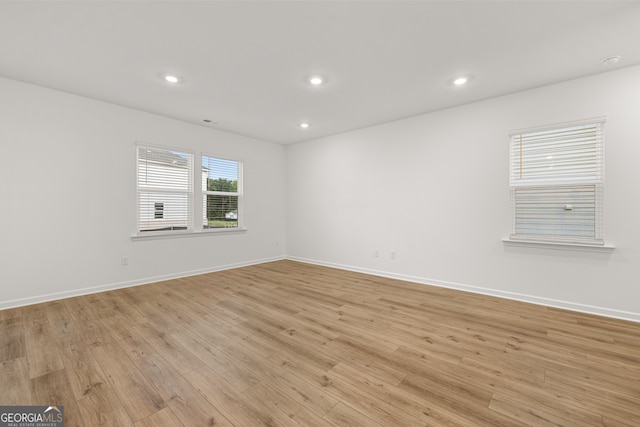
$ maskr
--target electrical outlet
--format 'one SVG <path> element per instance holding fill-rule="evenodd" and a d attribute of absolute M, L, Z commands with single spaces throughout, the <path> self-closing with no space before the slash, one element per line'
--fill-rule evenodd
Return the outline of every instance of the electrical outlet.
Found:
<path fill-rule="evenodd" d="M 374 252 L 374 256 L 375 258 L 379 258 L 380 256 L 379 250 L 375 250 Z"/>
<path fill-rule="evenodd" d="M 125 256 L 121 258 L 121 265 L 124 266 L 128 266 L 129 264 L 129 262 L 128 257 Z"/>
<path fill-rule="evenodd" d="M 394 260 L 396 259 L 396 253 L 395 251 L 391 251 L 390 256 L 391 259 Z"/>

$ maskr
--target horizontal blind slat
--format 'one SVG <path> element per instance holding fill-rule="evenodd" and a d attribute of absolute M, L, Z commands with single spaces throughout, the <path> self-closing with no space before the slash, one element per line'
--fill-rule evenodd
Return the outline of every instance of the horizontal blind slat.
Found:
<path fill-rule="evenodd" d="M 182 230 L 190 228 L 191 222 L 194 155 L 186 152 L 143 145 L 139 145 L 137 149 L 138 214 L 138 232 L 169 230 Z"/>
<path fill-rule="evenodd" d="M 603 122 L 597 122 L 562 128 L 511 135 L 510 152 L 510 181 L 512 205 L 512 235 L 523 237 L 547 240 L 563 240 L 593 242 L 601 241 L 602 221 L 602 184 L 604 180 Z"/>

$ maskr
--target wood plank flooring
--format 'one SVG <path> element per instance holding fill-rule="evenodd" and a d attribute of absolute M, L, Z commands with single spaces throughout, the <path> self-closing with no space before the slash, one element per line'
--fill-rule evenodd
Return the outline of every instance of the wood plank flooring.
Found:
<path fill-rule="evenodd" d="M 65 405 L 65 426 L 188 426 L 311 426 L 347 427 L 446 426 L 640 426 L 640 324 L 288 261 L 281 261 L 2 311 L 0 311 L 0 405 Z"/>

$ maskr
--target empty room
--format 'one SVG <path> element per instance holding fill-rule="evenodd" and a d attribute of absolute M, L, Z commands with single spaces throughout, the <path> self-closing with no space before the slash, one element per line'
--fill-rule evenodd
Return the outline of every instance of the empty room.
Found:
<path fill-rule="evenodd" d="M 0 201 L 0 426 L 270 427 L 539 426 L 639 426 L 640 415 L 640 1 L 274 1 L 0 1 Z"/>

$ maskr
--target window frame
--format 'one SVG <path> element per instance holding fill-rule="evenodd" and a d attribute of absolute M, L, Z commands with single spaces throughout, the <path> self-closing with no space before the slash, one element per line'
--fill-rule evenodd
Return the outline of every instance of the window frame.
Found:
<path fill-rule="evenodd" d="M 613 248 L 605 245 L 604 222 L 605 127 L 606 116 L 588 119 L 517 130 L 509 133 L 509 153 L 510 233 L 508 239 L 503 239 L 504 243 L 530 244 L 535 246 L 548 245 L 555 247 L 569 247 L 573 246 L 586 247 Z M 546 132 L 558 133 L 582 126 L 594 126 L 596 130 L 593 155 L 578 165 L 586 170 L 591 161 L 594 165 L 593 176 L 583 177 L 578 172 L 570 178 L 560 178 L 558 173 L 554 179 L 553 173 L 536 178 L 533 173 L 527 178 L 522 177 L 523 164 L 529 167 L 534 162 L 526 164 L 522 157 L 523 147 L 515 148 L 517 137 L 532 136 L 537 133 Z M 518 222 L 517 195 L 529 191 L 533 193 L 540 189 L 539 202 L 550 204 L 549 199 L 542 195 L 542 191 L 548 191 L 555 195 L 568 190 L 577 191 L 580 186 L 593 187 L 593 237 L 577 236 L 570 231 L 571 227 L 558 221 L 561 215 L 551 213 L 554 217 L 541 220 L 542 226 L 549 228 L 555 225 L 559 229 L 564 229 L 565 233 L 533 233 L 523 234 L 518 232 L 526 222 Z M 536 167 L 551 168 L 555 165 L 548 155 L 545 160 L 535 159 Z M 564 152 L 571 143 L 566 139 L 561 141 L 550 149 Z M 513 168 L 520 166 L 520 180 Z M 565 210 L 572 210 L 572 206 L 566 203 Z M 513 158 L 518 154 L 520 158 Z M 544 213 L 552 212 L 548 210 Z"/>

